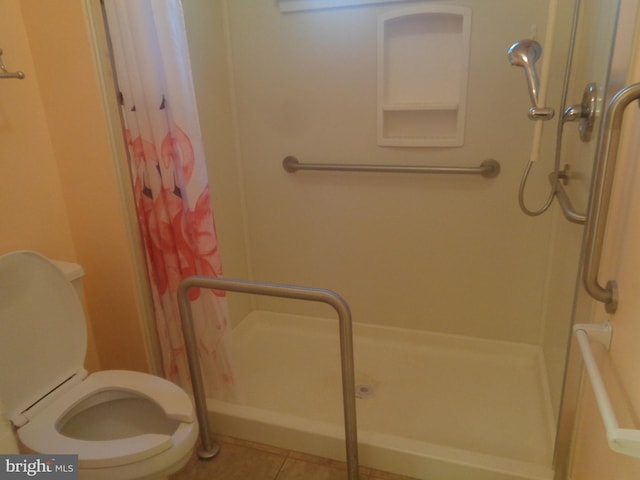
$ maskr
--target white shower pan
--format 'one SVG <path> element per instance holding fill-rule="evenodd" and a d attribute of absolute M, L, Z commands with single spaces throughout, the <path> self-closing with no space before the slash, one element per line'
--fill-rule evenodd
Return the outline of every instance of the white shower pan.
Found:
<path fill-rule="evenodd" d="M 360 465 L 427 480 L 549 480 L 553 478 L 551 463 L 555 429 L 541 350 L 534 346 L 354 323 L 354 340 Z M 215 432 L 335 459 L 344 459 L 344 443 L 337 320 L 259 311 L 250 314 L 233 331 L 233 343 L 238 392 L 237 404 L 208 399 L 211 426 Z"/>

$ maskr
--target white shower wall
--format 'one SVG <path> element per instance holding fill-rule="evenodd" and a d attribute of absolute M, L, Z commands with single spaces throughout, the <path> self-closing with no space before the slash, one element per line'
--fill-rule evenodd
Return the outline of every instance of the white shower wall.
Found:
<path fill-rule="evenodd" d="M 547 3 L 500 0 L 458 2 L 472 7 L 472 33 L 465 145 L 460 148 L 383 148 L 376 146 L 376 30 L 378 14 L 405 6 L 397 4 L 281 14 L 274 2 L 212 2 L 191 0 L 185 4 L 205 142 L 209 159 L 214 204 L 226 276 L 334 289 L 349 301 L 355 321 L 536 344 L 540 340 L 551 233 L 551 216 L 525 217 L 517 207 L 517 185 L 531 145 L 532 125 L 527 119 L 528 97 L 522 72 L 509 66 L 505 51 L 513 41 L 535 33 L 543 39 Z M 474 165 L 493 157 L 503 166 L 499 178 L 304 172 L 288 175 L 280 165 L 286 155 L 296 155 L 302 162 Z M 314 315 L 331 314 L 319 306 L 267 298 L 256 298 L 253 308 Z M 544 178 L 527 190 L 532 202 L 541 202 L 548 189 Z"/>
<path fill-rule="evenodd" d="M 224 0 L 191 0 L 182 2 L 189 45 L 194 84 L 196 93 L 210 184 L 211 195 L 219 243 L 222 254 L 224 275 L 239 278 L 251 278 L 248 260 L 248 252 L 241 173 L 239 162 L 237 131 L 230 58 L 228 48 L 228 26 L 226 20 Z M 229 296 L 232 319 L 235 325 L 253 309 L 249 296 Z"/>

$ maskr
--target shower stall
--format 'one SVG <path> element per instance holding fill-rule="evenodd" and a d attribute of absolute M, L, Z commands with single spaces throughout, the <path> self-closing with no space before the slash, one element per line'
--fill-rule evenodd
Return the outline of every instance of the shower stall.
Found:
<path fill-rule="evenodd" d="M 562 144 L 558 148 L 556 126 L 567 103 L 579 103 L 585 84 L 596 82 L 601 102 L 607 99 L 617 10 L 611 1 L 582 0 L 577 17 L 574 2 L 493 0 L 455 1 L 464 20 L 449 22 L 452 10 L 432 15 L 424 27 L 413 21 L 393 23 L 393 45 L 380 38 L 385 20 L 435 5 L 424 1 L 353 1 L 335 2 L 282 0 L 269 2 L 190 0 L 183 3 L 215 217 L 226 277 L 330 289 L 347 300 L 352 312 L 360 464 L 423 479 L 544 480 L 553 478 L 553 457 L 584 226 L 566 220 L 555 200 L 544 215 L 528 216 L 518 206 L 518 191 L 525 163 L 536 154 L 522 194 L 524 203 L 536 207 L 548 197 L 556 153 L 560 154 L 565 189 L 577 212 L 585 211 L 596 140 L 580 141 L 577 125 L 565 124 Z M 207 399 L 212 428 L 216 432 L 333 458 L 345 458 L 338 330 L 335 312 L 321 303 L 230 293 L 237 400 Z M 406 77 L 431 75 L 440 65 L 425 66 L 409 49 L 424 44 L 422 27 L 433 34 L 425 43 L 453 42 L 458 66 L 433 79 L 446 93 L 425 103 L 380 106 L 381 63 L 389 52 L 400 52 L 388 75 L 402 86 Z M 507 47 L 521 38 L 536 38 L 542 45 L 547 106 L 555 108 L 555 118 L 537 127 L 526 117 L 530 102 L 521 73 L 508 64 Z M 281 166 L 285 157 L 296 157 L 301 164 L 439 167 L 449 171 L 498 162 L 498 176 L 339 171 L 288 171 Z M 421 124 L 436 129 L 432 137 L 414 141 Z M 435 48 L 426 52 L 447 63 Z M 578 27 L 571 50 L 573 23 Z"/>

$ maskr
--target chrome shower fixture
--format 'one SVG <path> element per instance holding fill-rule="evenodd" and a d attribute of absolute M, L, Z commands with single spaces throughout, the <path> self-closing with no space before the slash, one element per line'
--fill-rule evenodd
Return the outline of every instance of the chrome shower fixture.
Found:
<path fill-rule="evenodd" d="M 511 65 L 522 67 L 524 70 L 532 106 L 529 110 L 528 115 L 531 120 L 548 120 L 554 117 L 554 111 L 552 108 L 539 106 L 539 79 L 535 68 L 535 64 L 540 57 L 543 49 L 537 41 L 530 39 L 526 39 L 515 42 L 508 50 L 508 58 Z"/>
<path fill-rule="evenodd" d="M 535 68 L 535 64 L 540 57 L 542 52 L 540 44 L 534 40 L 526 39 L 515 42 L 509 49 L 508 54 L 509 62 L 515 66 L 519 66 L 524 68 L 530 96 L 532 104 L 536 105 L 538 101 L 539 80 Z"/>
<path fill-rule="evenodd" d="M 593 130 L 598 109 L 599 96 L 598 93 L 598 86 L 594 81 L 585 86 L 581 103 L 568 106 L 563 112 L 562 122 L 579 122 L 579 134 L 582 141 L 587 142 L 591 139 L 591 135 Z"/>

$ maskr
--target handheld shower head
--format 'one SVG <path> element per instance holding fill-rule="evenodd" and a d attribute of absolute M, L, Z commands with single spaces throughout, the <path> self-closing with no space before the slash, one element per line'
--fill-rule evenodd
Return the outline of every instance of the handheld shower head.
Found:
<path fill-rule="evenodd" d="M 518 66 L 524 66 L 528 64 L 534 64 L 540 57 L 542 49 L 540 45 L 537 41 L 530 39 L 526 39 L 515 42 L 509 49 L 508 53 L 510 64 Z"/>
<path fill-rule="evenodd" d="M 538 106 L 538 96 L 539 82 L 535 67 L 536 61 L 540 58 L 542 50 L 541 46 L 537 41 L 530 39 L 526 39 L 515 42 L 508 50 L 508 58 L 511 65 L 523 67 L 525 71 L 531 102 L 533 106 Z"/>

